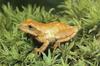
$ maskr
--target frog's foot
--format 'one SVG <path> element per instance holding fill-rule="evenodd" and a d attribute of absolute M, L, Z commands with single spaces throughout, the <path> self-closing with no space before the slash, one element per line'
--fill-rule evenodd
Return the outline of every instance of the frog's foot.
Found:
<path fill-rule="evenodd" d="M 52 49 L 53 47 L 53 54 L 55 52 L 58 47 L 60 47 L 60 43 L 58 42 L 57 42 L 53 45 Z"/>
<path fill-rule="evenodd" d="M 38 48 L 33 49 L 36 50 L 34 51 L 40 55 L 40 54 L 44 52 L 40 49 Z"/>
<path fill-rule="evenodd" d="M 59 47 L 60 47 L 60 44 L 54 44 L 54 46 L 52 47 L 54 50 Z"/>

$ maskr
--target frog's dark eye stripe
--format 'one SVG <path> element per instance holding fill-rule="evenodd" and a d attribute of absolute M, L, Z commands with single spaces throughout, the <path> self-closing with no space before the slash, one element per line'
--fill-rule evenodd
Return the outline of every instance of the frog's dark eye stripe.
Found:
<path fill-rule="evenodd" d="M 35 28 L 30 25 L 28 27 L 29 30 L 36 30 L 36 28 Z"/>
<path fill-rule="evenodd" d="M 28 28 L 32 28 L 31 24 L 30 26 L 29 24 Z"/>

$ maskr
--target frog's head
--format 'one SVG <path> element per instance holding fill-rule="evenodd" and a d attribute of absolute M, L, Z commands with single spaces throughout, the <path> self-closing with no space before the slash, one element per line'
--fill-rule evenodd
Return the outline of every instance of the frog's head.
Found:
<path fill-rule="evenodd" d="M 24 21 L 19 25 L 19 29 L 24 32 L 27 33 L 28 33 L 34 36 L 38 36 L 37 35 L 39 31 L 38 32 L 36 21 L 35 23 L 32 19 L 28 19 Z"/>

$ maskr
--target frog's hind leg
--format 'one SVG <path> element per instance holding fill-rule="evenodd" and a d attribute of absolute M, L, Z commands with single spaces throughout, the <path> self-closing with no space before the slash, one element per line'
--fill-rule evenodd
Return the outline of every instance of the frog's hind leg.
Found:
<path fill-rule="evenodd" d="M 68 41 L 76 35 L 77 31 L 77 29 L 76 28 L 72 29 L 73 28 L 66 30 L 64 30 L 57 33 L 59 34 L 56 34 L 56 38 L 57 40 L 54 45 L 54 47 L 53 45 L 54 50 L 61 45 L 59 44 L 66 41 Z M 64 32 L 63 33 L 63 31 L 64 31 Z"/>
<path fill-rule="evenodd" d="M 69 40 L 70 38 L 71 37 L 66 37 L 68 38 L 65 38 L 57 40 L 53 46 L 53 50 L 54 52 L 56 48 L 57 48 L 58 46 L 59 48 L 61 43 Z"/>
<path fill-rule="evenodd" d="M 63 42 L 69 41 L 73 36 L 73 35 L 70 36 L 58 39 L 53 46 L 54 52 L 56 48 L 61 46 L 59 45 Z"/>

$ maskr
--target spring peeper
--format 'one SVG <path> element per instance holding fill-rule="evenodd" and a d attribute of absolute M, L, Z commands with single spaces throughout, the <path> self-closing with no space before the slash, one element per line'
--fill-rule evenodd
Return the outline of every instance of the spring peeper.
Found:
<path fill-rule="evenodd" d="M 31 20 L 33 19 L 28 19 L 24 21 L 20 24 L 20 26 L 19 27 L 21 31 L 26 32 L 24 33 L 28 33 L 35 37 L 36 41 L 37 39 L 38 41 L 43 43 L 41 47 L 39 48 L 35 48 L 36 51 L 40 53 L 44 52 L 50 43 L 54 43 L 53 46 L 54 50 L 55 49 L 60 46 L 61 43 L 64 42 L 68 41 L 69 40 L 75 36 L 78 31 L 78 28 L 75 26 L 71 26 L 67 24 L 59 22 L 55 22 L 43 23 L 35 21 Z"/>

